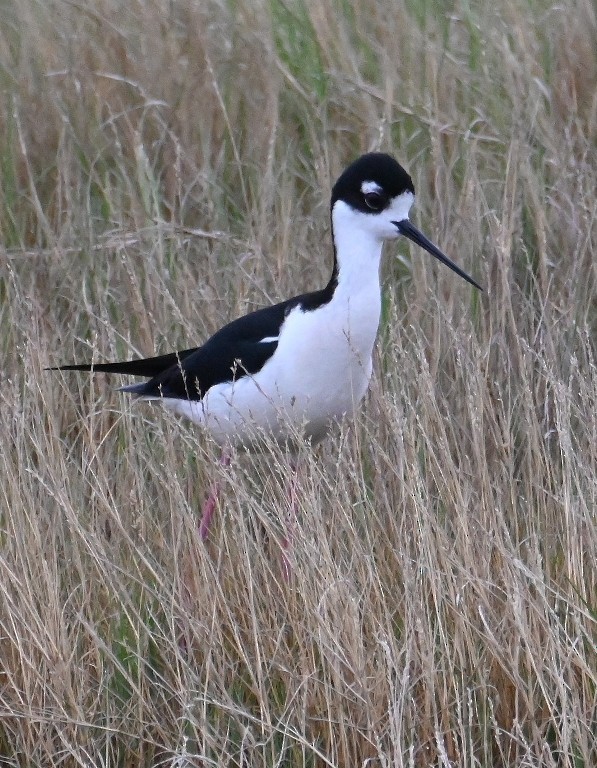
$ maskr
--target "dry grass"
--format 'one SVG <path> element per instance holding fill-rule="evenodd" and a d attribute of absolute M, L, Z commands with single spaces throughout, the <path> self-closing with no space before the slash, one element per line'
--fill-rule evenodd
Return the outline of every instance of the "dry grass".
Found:
<path fill-rule="evenodd" d="M 597 483 L 596 253 L 597 27 L 591 0 L 512 0 L 491 4 L 410 2 L 365 0 L 196 2 L 24 0 L 0 5 L 0 293 L 1 348 L 0 761 L 5 766 L 503 766 L 591 768 L 597 764 Z M 217 468 L 203 437 L 156 408 L 129 405 L 105 379 L 43 372 L 47 364 L 150 353 L 194 344 L 243 311 L 322 284 L 330 267 L 326 198 L 336 173 L 360 151 L 379 147 L 393 151 L 414 173 L 421 227 L 488 288 L 483 297 L 413 248 L 411 266 L 388 255 L 384 273 L 385 308 L 372 393 L 357 420 L 304 460 L 292 583 L 281 580 L 278 544 L 286 511 L 284 454 L 235 462 L 227 475 Z M 223 499 L 212 540 L 204 547 L 197 534 L 197 515 L 211 478 L 222 473 Z"/>

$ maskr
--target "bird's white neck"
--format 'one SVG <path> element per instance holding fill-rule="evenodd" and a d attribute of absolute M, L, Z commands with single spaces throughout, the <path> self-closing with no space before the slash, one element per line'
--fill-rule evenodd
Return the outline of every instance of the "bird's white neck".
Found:
<path fill-rule="evenodd" d="M 335 332 L 339 338 L 349 343 L 351 360 L 356 360 L 370 372 L 370 363 L 381 314 L 381 293 L 379 272 L 383 242 L 359 222 L 354 213 L 344 202 L 337 201 L 332 212 L 332 223 L 335 254 L 334 274 L 329 286 L 334 291 L 328 306 L 329 329 Z"/>
<path fill-rule="evenodd" d="M 336 287 L 333 300 L 341 298 L 355 300 L 362 296 L 376 294 L 378 298 L 372 308 L 373 312 L 380 299 L 380 281 L 379 274 L 382 249 L 382 240 L 373 232 L 362 226 L 352 209 L 342 201 L 337 201 L 332 211 L 332 230 L 335 252 L 335 267 Z"/>

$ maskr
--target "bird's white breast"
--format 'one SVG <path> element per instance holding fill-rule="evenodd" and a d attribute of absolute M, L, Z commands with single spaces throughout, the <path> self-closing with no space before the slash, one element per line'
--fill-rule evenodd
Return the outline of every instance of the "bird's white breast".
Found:
<path fill-rule="evenodd" d="M 256 443 L 263 430 L 283 442 L 296 430 L 315 441 L 325 436 L 330 422 L 352 412 L 365 394 L 372 371 L 372 351 L 379 323 L 381 304 L 379 273 L 382 244 L 388 233 L 379 229 L 376 219 L 354 210 L 340 199 L 333 205 L 332 220 L 336 258 L 336 284 L 331 299 L 317 308 L 305 311 L 298 304 L 287 316 L 281 328 L 275 353 L 257 374 L 244 376 L 234 382 L 216 385 L 209 389 L 202 401 L 164 400 L 164 404 L 207 428 L 218 442 Z"/>
<path fill-rule="evenodd" d="M 330 302 L 314 310 L 304 312 L 299 305 L 289 313 L 282 327 L 276 352 L 258 373 L 212 387 L 201 401 L 165 400 L 165 405 L 207 428 L 217 442 L 255 443 L 263 430 L 282 442 L 294 428 L 316 442 L 327 433 L 330 422 L 352 412 L 365 394 L 372 371 L 371 356 L 379 322 L 380 310 L 379 283 L 371 288 L 348 296 L 338 289 Z"/>

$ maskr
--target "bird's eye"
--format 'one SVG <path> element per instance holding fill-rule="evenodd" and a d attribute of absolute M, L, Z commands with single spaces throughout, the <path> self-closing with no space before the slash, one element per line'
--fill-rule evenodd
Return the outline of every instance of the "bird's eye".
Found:
<path fill-rule="evenodd" d="M 376 211 L 380 211 L 384 205 L 384 201 L 383 197 L 380 193 L 376 192 L 369 192 L 364 195 L 365 203 L 371 210 Z"/>

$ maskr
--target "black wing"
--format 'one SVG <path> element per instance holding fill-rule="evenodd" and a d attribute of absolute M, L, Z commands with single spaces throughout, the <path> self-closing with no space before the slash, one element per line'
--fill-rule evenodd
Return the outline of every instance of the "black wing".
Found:
<path fill-rule="evenodd" d="M 287 314 L 299 304 L 305 312 L 313 310 L 331 300 L 336 284 L 335 271 L 328 285 L 322 290 L 297 296 L 279 304 L 257 310 L 231 322 L 214 334 L 203 346 L 146 359 L 98 364 L 72 364 L 56 367 L 49 370 L 69 370 L 124 374 L 151 377 L 149 381 L 134 385 L 122 387 L 123 391 L 142 396 L 200 400 L 211 386 L 257 373 L 261 369 L 277 348 L 279 334 Z"/>
<path fill-rule="evenodd" d="M 142 396 L 171 398 L 191 400 L 200 400 L 211 387 L 219 383 L 235 381 L 243 376 L 257 373 L 272 355 L 277 346 L 277 341 L 236 341 L 226 346 L 212 344 L 211 340 L 188 357 L 179 361 L 148 381 L 140 384 L 122 387 L 122 391 Z"/>
<path fill-rule="evenodd" d="M 312 294 L 305 294 L 270 307 L 263 308 L 233 321 L 218 331 L 201 347 L 145 359 L 98 364 L 71 364 L 57 367 L 49 370 L 74 370 L 135 375 L 151 377 L 149 381 L 125 387 L 121 390 L 141 396 L 175 398 L 198 400 L 215 384 L 232 381 L 243 376 L 257 373 L 275 351 L 280 330 L 288 312 L 300 303 L 307 303 Z"/>

